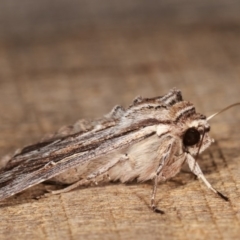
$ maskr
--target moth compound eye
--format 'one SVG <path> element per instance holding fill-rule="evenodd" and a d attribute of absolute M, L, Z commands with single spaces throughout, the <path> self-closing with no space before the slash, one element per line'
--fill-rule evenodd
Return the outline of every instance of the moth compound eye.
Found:
<path fill-rule="evenodd" d="M 183 138 L 183 142 L 185 146 L 190 146 L 194 145 L 198 143 L 200 139 L 200 134 L 198 130 L 194 128 L 189 128 L 185 133 Z"/>

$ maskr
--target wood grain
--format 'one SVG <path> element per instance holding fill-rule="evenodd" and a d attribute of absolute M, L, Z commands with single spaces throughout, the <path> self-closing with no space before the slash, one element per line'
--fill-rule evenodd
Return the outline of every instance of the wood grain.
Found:
<path fill-rule="evenodd" d="M 41 139 L 43 135 L 53 132 L 63 125 L 70 124 L 81 118 L 92 118 L 101 116 L 109 111 L 116 104 L 128 105 L 136 95 L 151 97 L 167 93 L 171 88 L 176 87 L 182 90 L 184 98 L 194 103 L 199 112 L 209 115 L 227 105 L 240 100 L 240 28 L 237 24 L 226 26 L 218 25 L 214 26 L 198 25 L 183 27 L 158 27 L 152 25 L 135 28 L 119 27 L 88 29 L 59 37 L 43 36 L 32 37 L 27 40 L 17 41 L 9 39 L 0 41 L 0 154 L 3 155 L 25 145 Z M 230 198 L 230 202 L 226 203 L 212 193 L 201 183 L 188 173 L 182 173 L 172 180 L 159 186 L 157 196 L 158 206 L 167 213 L 161 216 L 151 212 L 149 205 L 152 184 L 113 184 L 82 189 L 51 197 L 37 200 L 33 198 L 44 192 L 46 186 L 42 184 L 0 203 L 0 212 L 1 218 L 0 239 L 161 239 L 239 239 L 240 231 L 240 108 L 235 108 L 212 120 L 212 135 L 217 142 L 203 154 L 199 162 L 209 181 L 219 190 Z"/>

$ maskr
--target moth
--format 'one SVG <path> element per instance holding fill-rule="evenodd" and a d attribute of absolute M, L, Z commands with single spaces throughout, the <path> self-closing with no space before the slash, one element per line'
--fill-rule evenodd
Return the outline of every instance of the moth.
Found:
<path fill-rule="evenodd" d="M 213 188 L 202 172 L 196 160 L 197 156 L 211 145 L 213 141 L 209 134 L 210 126 L 208 122 L 209 118 L 195 111 L 194 105 L 188 101 L 184 101 L 180 90 L 173 89 L 167 95 L 151 98 L 137 97 L 129 107 L 125 109 L 118 105 L 108 114 L 102 118 L 93 121 L 81 120 L 74 125 L 66 127 L 42 141 L 19 150 L 12 156 L 1 160 L 0 181 L 0 201 L 44 181 L 50 181 L 63 184 L 69 184 L 66 188 L 51 192 L 55 194 L 66 192 L 83 185 L 87 185 L 93 182 L 110 181 L 119 181 L 123 183 L 135 180 L 141 182 L 153 180 L 153 190 L 151 196 L 151 207 L 154 212 L 164 213 L 156 207 L 155 199 L 158 183 L 171 178 L 179 172 L 182 166 L 186 162 L 193 173 L 205 183 L 207 187 L 227 201 L 229 199 Z"/>

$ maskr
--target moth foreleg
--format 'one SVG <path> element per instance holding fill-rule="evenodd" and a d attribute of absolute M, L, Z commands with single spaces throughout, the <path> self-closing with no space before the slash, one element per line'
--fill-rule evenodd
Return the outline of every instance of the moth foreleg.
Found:
<path fill-rule="evenodd" d="M 214 188 L 213 187 L 208 181 L 205 177 L 203 173 L 198 164 L 192 156 L 188 154 L 187 157 L 187 162 L 191 171 L 200 179 L 204 182 L 207 187 L 215 193 L 219 195 L 220 197 L 226 201 L 229 201 L 228 197 L 225 196 Z"/>
<path fill-rule="evenodd" d="M 153 211 L 157 213 L 164 214 L 164 211 L 161 210 L 156 207 L 155 198 L 157 190 L 158 183 L 158 179 L 160 174 L 161 173 L 164 166 L 166 162 L 171 156 L 172 151 L 173 147 L 173 140 L 174 142 L 173 138 L 172 140 L 169 144 L 166 151 L 162 154 L 161 159 L 154 178 L 154 183 L 151 198 L 151 207 Z"/>
<path fill-rule="evenodd" d="M 112 159 L 114 160 L 108 162 L 108 163 L 101 167 L 97 170 L 88 175 L 85 179 L 82 179 L 78 181 L 63 189 L 53 191 L 49 192 L 52 194 L 56 194 L 65 193 L 70 191 L 78 187 L 90 182 L 92 180 L 103 174 L 104 174 L 108 171 L 118 163 L 123 161 L 128 160 L 128 155 L 126 154 L 119 157 L 120 158 Z"/>

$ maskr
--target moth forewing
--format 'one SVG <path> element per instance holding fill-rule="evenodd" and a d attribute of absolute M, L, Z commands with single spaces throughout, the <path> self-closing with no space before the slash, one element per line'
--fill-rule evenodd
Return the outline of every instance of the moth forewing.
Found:
<path fill-rule="evenodd" d="M 5 162 L 0 174 L 0 200 L 7 198 L 32 186 L 48 180 L 64 183 L 73 184 L 68 187 L 54 193 L 66 192 L 78 186 L 87 184 L 92 181 L 96 181 L 109 180 L 127 182 L 136 179 L 141 182 L 152 179 L 154 183 L 151 204 L 153 210 L 162 213 L 155 205 L 155 196 L 158 182 L 172 177 L 178 173 L 183 163 L 187 161 L 193 173 L 203 180 L 210 189 L 219 194 L 207 181 L 193 157 L 197 154 L 198 150 L 202 151 L 208 147 L 212 141 L 208 134 L 209 128 L 206 117 L 195 112 L 194 106 L 189 102 L 183 101 L 181 91 L 174 89 L 162 97 L 148 98 L 137 97 L 127 109 L 117 106 L 103 118 L 92 121 L 81 120 L 72 126 L 65 127 L 55 134 L 36 144 L 25 147 Z"/>

